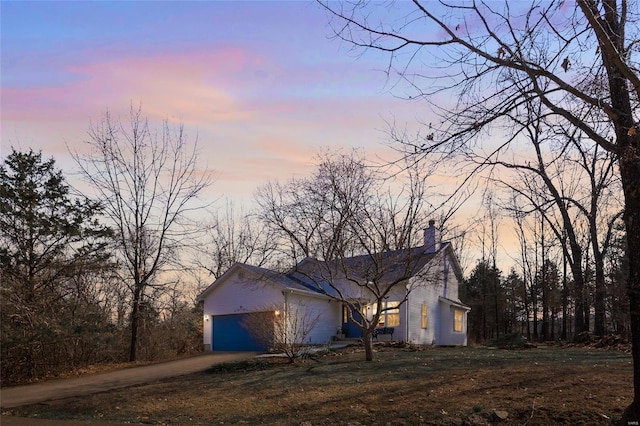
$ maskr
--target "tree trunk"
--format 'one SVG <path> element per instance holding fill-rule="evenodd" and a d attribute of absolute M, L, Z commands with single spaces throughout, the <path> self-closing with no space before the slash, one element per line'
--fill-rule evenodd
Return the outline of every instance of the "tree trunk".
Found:
<path fill-rule="evenodd" d="M 589 298 L 587 294 L 586 293 L 584 297 L 583 308 L 584 306 L 583 315 L 584 320 L 583 327 L 583 331 L 587 331 L 586 332 L 590 331 L 590 307 L 591 307 Z"/>
<path fill-rule="evenodd" d="M 365 357 L 366 361 L 373 361 L 372 337 L 372 332 L 369 330 L 365 330 L 363 334 L 363 340 L 365 351 Z"/>
<path fill-rule="evenodd" d="M 139 314 L 140 299 L 141 293 L 139 289 L 135 290 L 134 297 L 131 315 L 131 325 L 130 348 L 129 361 L 133 362 L 137 360 L 137 344 L 138 336 Z"/>
<path fill-rule="evenodd" d="M 563 276 L 562 299 L 562 323 L 561 340 L 566 341 L 568 337 L 567 330 L 568 301 L 567 276 L 567 272 L 566 255 L 563 249 Z M 562 242 L 566 245 L 566 240 Z"/>
<path fill-rule="evenodd" d="M 639 287 L 640 279 L 640 260 L 636 254 L 635 265 L 635 281 L 630 281 L 629 286 L 629 299 L 630 303 L 632 348 L 634 398 L 632 403 L 625 411 L 623 418 L 628 423 L 640 420 L 640 285 Z M 640 232 L 640 229 L 637 229 L 635 232 Z M 634 227 L 640 228 L 638 225 Z"/>
<path fill-rule="evenodd" d="M 620 22 L 614 2 L 613 8 L 604 15 L 607 25 L 599 27 L 606 34 L 597 36 L 601 39 L 610 40 L 614 45 L 614 49 L 601 49 L 603 64 L 607 72 L 610 100 L 616 115 L 612 120 L 615 127 L 618 160 L 625 201 L 624 219 L 626 230 L 629 273 L 627 282 L 630 311 L 633 369 L 634 399 L 631 405 L 626 409 L 622 423 L 638 422 L 640 418 L 640 126 L 635 122 L 631 100 L 629 80 L 619 65 L 620 53 L 626 50 L 624 35 L 625 22 Z M 592 2 L 579 2 L 586 15 L 590 13 L 597 14 L 597 6 Z M 633 87 L 637 94 L 638 87 Z"/>
<path fill-rule="evenodd" d="M 500 338 L 500 324 L 501 322 L 499 312 L 498 285 L 497 278 L 496 276 L 494 283 L 494 306 L 495 324 L 496 338 Z M 494 265 L 494 267 L 494 272 L 496 269 Z M 504 311 L 504 306 L 503 309 Z"/>
<path fill-rule="evenodd" d="M 549 313 L 550 309 L 549 304 L 549 292 L 547 286 L 546 278 L 543 272 L 542 291 L 542 337 L 543 341 L 549 340 L 549 321 L 550 317 Z"/>
<path fill-rule="evenodd" d="M 632 347 L 634 400 L 625 412 L 623 420 L 632 421 L 640 421 L 640 155 L 638 151 L 640 144 L 640 137 L 636 133 L 632 146 L 628 146 L 620 159 L 620 168 L 625 198 L 625 208 L 624 221 L 626 226 L 627 244 L 627 253 L 629 265 L 629 275 L 627 285 L 630 310 L 630 322 Z"/>
<path fill-rule="evenodd" d="M 483 282 L 482 308 L 482 335 L 483 343 L 487 341 L 487 316 L 486 295 L 486 282 Z"/>
<path fill-rule="evenodd" d="M 575 293 L 574 326 L 574 340 L 578 335 L 589 328 L 585 329 L 584 307 L 585 303 L 584 298 L 584 278 L 581 267 L 574 267 L 572 264 L 572 274 L 574 279 Z"/>
<path fill-rule="evenodd" d="M 595 281 L 594 304 L 594 334 L 597 336 L 604 336 L 606 331 L 605 328 L 605 278 L 603 261 L 601 253 L 594 252 L 595 268 Z M 596 247 L 594 247 L 595 252 Z"/>
<path fill-rule="evenodd" d="M 525 312 L 526 322 L 526 329 L 527 339 L 531 342 L 531 330 L 530 317 L 531 319 L 530 310 L 530 301 L 527 293 L 526 282 L 526 276 L 523 270 L 523 282 L 522 280 L 523 288 L 523 296 Z"/>
<path fill-rule="evenodd" d="M 539 340 L 538 327 L 538 302 L 536 293 L 537 289 L 538 288 L 532 287 L 532 302 L 533 324 L 533 338 L 534 342 Z"/>

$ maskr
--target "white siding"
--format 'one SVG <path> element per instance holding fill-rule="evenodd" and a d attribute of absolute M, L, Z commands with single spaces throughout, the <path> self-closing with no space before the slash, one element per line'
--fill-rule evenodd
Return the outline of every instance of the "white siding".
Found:
<path fill-rule="evenodd" d="M 467 311 L 463 310 L 463 315 L 462 332 L 454 332 L 454 311 L 455 307 L 448 303 L 440 301 L 439 306 L 441 320 L 439 326 L 439 345 L 461 345 L 465 346 L 467 343 Z M 459 282 L 455 272 L 454 267 L 450 258 L 446 256 L 443 263 L 445 281 L 447 285 L 446 291 L 443 293 L 443 297 L 455 301 L 459 300 Z"/>
<path fill-rule="evenodd" d="M 463 310 L 463 326 L 461 332 L 454 332 L 454 311 L 455 307 L 448 303 L 442 301 L 439 303 L 440 307 L 440 315 L 442 319 L 440 326 L 440 333 L 441 337 L 439 345 L 445 345 L 466 346 L 467 342 L 467 312 Z"/>
<path fill-rule="evenodd" d="M 332 340 L 341 327 L 341 303 L 327 299 L 287 292 L 285 290 L 286 310 L 291 325 L 297 324 L 298 329 L 304 328 L 308 329 L 311 322 L 315 323 L 308 333 L 306 341 L 296 343 L 320 344 L 324 344 Z M 304 334 L 299 331 L 295 334 L 298 340 Z"/>
<path fill-rule="evenodd" d="M 408 341 L 418 344 L 438 344 L 439 336 L 439 325 L 440 319 L 438 313 L 438 297 L 442 292 L 443 287 L 440 282 L 430 282 L 422 281 L 419 283 L 412 283 L 412 289 L 409 298 L 408 306 L 409 326 Z M 427 306 L 427 328 L 422 330 L 421 317 L 423 304 Z"/>
<path fill-rule="evenodd" d="M 455 268 L 452 260 L 448 255 L 444 257 L 443 265 L 444 269 L 444 273 L 443 275 L 445 278 L 447 286 L 444 297 L 454 300 L 459 300 L 459 282 L 457 277 L 455 273 Z"/>
<path fill-rule="evenodd" d="M 445 250 L 432 260 L 423 271 L 412 280 L 410 284 L 411 290 L 407 306 L 408 324 L 409 329 L 406 339 L 410 342 L 421 344 L 450 345 L 466 345 L 466 311 L 464 316 L 463 333 L 453 333 L 453 312 L 448 304 L 439 302 L 439 296 L 458 301 L 459 284 L 452 261 Z M 427 329 L 422 328 L 422 305 L 427 305 Z"/>

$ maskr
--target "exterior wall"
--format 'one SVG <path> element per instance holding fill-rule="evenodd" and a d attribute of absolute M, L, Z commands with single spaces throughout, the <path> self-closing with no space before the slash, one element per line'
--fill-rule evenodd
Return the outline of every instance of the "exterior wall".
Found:
<path fill-rule="evenodd" d="M 323 298 L 314 297 L 310 297 L 294 293 L 285 292 L 285 309 L 288 316 L 289 325 L 292 329 L 297 327 L 297 331 L 291 330 L 292 335 L 298 340 L 302 338 L 305 328 L 309 331 L 305 340 L 296 343 L 316 344 L 324 344 L 332 340 L 337 334 L 341 327 L 341 303 Z"/>
<path fill-rule="evenodd" d="M 449 256 L 447 251 L 444 251 L 427 266 L 427 270 L 423 271 L 410 282 L 411 290 L 406 309 L 409 327 L 406 340 L 417 344 L 450 345 L 466 345 L 467 341 L 466 330 L 466 322 L 467 314 L 465 310 L 462 332 L 453 332 L 453 314 L 452 305 L 439 301 L 439 296 L 458 301 L 459 293 L 459 283 L 452 260 Z M 422 329 L 422 305 L 427 305 L 427 329 Z"/>
<path fill-rule="evenodd" d="M 467 346 L 467 311 L 463 311 L 463 324 L 461 332 L 454 332 L 454 305 L 441 301 L 439 302 L 440 308 L 440 315 L 441 319 L 440 326 L 440 340 L 439 345 Z"/>
<path fill-rule="evenodd" d="M 446 289 L 442 295 L 447 298 L 455 300 L 459 300 L 459 281 L 455 273 L 455 268 L 452 260 L 447 254 L 443 260 L 443 265 L 444 271 L 443 276 L 445 280 L 446 284 Z"/>
<path fill-rule="evenodd" d="M 409 329 L 406 339 L 412 343 L 428 345 L 433 344 L 439 344 L 440 336 L 440 322 L 438 297 L 443 294 L 444 285 L 442 279 L 437 279 L 441 272 L 433 270 L 426 276 L 421 276 L 414 278 L 410 284 L 411 290 L 407 306 Z M 423 304 L 427 306 L 427 328 L 423 330 L 421 320 Z"/>
<path fill-rule="evenodd" d="M 438 304 L 441 318 L 440 325 L 440 338 L 437 344 L 444 345 L 467 346 L 467 317 L 468 311 L 462 309 L 463 315 L 462 332 L 454 332 L 454 306 L 441 300 Z M 452 261 L 449 256 L 445 256 L 443 264 L 443 274 L 446 284 L 446 289 L 443 293 L 443 297 L 454 300 L 459 300 L 459 283 Z"/>
<path fill-rule="evenodd" d="M 294 291 L 283 294 L 280 286 L 258 281 L 259 277 L 240 267 L 230 271 L 204 299 L 204 314 L 203 341 L 205 349 L 212 347 L 212 316 L 246 313 L 251 312 L 284 309 L 285 301 L 289 306 L 289 311 L 295 310 L 310 319 L 319 315 L 319 319 L 303 343 L 323 344 L 331 340 L 342 326 L 342 305 L 338 302 Z M 393 338 L 419 344 L 433 345 L 467 345 L 467 311 L 464 312 L 463 332 L 453 332 L 453 304 L 438 300 L 440 296 L 453 300 L 458 300 L 459 283 L 455 271 L 454 261 L 450 258 L 448 250 L 442 250 L 420 273 L 410 280 L 408 285 L 397 285 L 388 297 L 387 301 L 399 301 L 405 297 L 407 289 L 411 289 L 408 299 L 400 308 L 400 326 L 395 326 Z M 427 305 L 427 329 L 422 328 L 422 304 Z"/>
<path fill-rule="evenodd" d="M 274 310 L 274 306 L 283 306 L 284 298 L 281 290 L 271 285 L 263 285 L 255 282 L 252 276 L 245 271 L 240 270 L 234 273 L 208 294 L 204 300 L 203 312 L 204 316 L 203 331 L 203 342 L 205 350 L 212 347 L 212 323 L 211 316 L 244 313 L 258 311 Z"/>

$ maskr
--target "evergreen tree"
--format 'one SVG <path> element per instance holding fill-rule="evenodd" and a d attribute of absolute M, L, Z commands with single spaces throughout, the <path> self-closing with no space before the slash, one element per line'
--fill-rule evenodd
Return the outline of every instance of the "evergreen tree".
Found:
<path fill-rule="evenodd" d="M 83 197 L 72 197 L 61 171 L 56 169 L 53 159 L 43 160 L 42 154 L 31 151 L 23 153 L 13 150 L 0 167 L 0 270 L 2 279 L 1 288 L 1 367 L 3 382 L 41 375 L 56 370 L 63 363 L 74 362 L 77 357 L 78 338 L 89 330 L 104 327 L 105 319 L 87 286 L 89 275 L 101 273 L 108 257 L 105 250 L 109 231 L 96 220 L 100 206 Z"/>
<path fill-rule="evenodd" d="M 500 313 L 504 311 L 504 293 L 501 281 L 501 271 L 484 260 L 480 260 L 468 279 L 463 282 L 460 288 L 460 300 L 472 308 L 468 315 L 469 340 L 482 343 L 488 339 L 501 335 L 500 326 L 504 320 Z"/>

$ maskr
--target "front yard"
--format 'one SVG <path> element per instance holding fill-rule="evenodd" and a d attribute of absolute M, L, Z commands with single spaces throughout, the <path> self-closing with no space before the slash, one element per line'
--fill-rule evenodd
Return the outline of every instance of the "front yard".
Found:
<path fill-rule="evenodd" d="M 328 425 L 341 424 L 364 425 L 406 425 L 420 424 L 455 425 L 499 422 L 504 425 L 607 424 L 619 417 L 632 398 L 632 373 L 631 356 L 625 352 L 597 349 L 552 347 L 521 350 L 502 350 L 482 348 L 395 348 L 381 344 L 376 346 L 375 361 L 366 363 L 360 347 L 350 347 L 321 357 L 292 365 L 283 363 L 281 359 L 261 359 L 242 364 L 218 366 L 208 372 L 89 396 L 18 408 L 2 414 L 61 419 L 73 419 L 160 424 L 255 424 Z"/>

